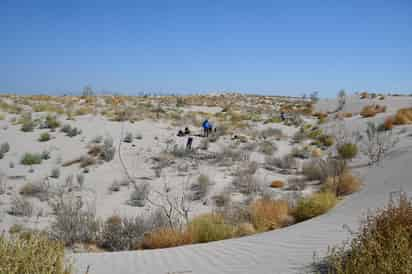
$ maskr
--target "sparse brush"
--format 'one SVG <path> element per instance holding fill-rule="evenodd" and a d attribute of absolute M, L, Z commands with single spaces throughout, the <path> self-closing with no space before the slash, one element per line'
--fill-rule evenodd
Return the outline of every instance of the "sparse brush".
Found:
<path fill-rule="evenodd" d="M 72 273 L 71 266 L 66 264 L 64 252 L 64 247 L 61 243 L 54 241 L 50 241 L 46 236 L 32 233 L 25 236 L 13 236 L 10 238 L 0 236 L 0 264 L 0 273 L 15 274 L 27 273 L 36 274 L 68 274 Z"/>
<path fill-rule="evenodd" d="M 141 207 L 145 206 L 146 202 L 148 196 L 150 191 L 149 184 L 143 183 L 141 184 L 136 184 L 134 187 L 134 189 L 130 196 L 129 201 L 130 206 Z"/>
<path fill-rule="evenodd" d="M 31 217 L 33 214 L 34 209 L 32 203 L 27 199 L 23 197 L 18 196 L 14 196 L 11 201 L 10 208 L 8 212 L 10 215 L 17 216 Z"/>
<path fill-rule="evenodd" d="M 103 225 L 100 238 L 98 243 L 100 247 L 104 248 L 111 251 L 130 250 L 137 249 L 139 245 L 143 238 L 144 233 L 148 230 L 147 223 L 142 217 L 128 218 L 121 217 L 117 215 L 113 215 L 107 219 Z"/>
<path fill-rule="evenodd" d="M 191 185 L 191 192 L 192 190 L 191 199 L 194 200 L 200 200 L 204 199 L 208 192 L 211 184 L 212 184 L 208 176 L 203 174 L 201 174 L 197 179 L 197 181 Z"/>
<path fill-rule="evenodd" d="M 274 154 L 274 152 L 276 152 L 278 148 L 275 143 L 273 143 L 269 141 L 264 141 L 259 144 L 259 150 L 264 154 L 269 156 Z"/>
<path fill-rule="evenodd" d="M 41 201 L 45 201 L 48 199 L 49 193 L 49 188 L 45 181 L 39 181 L 32 183 L 30 182 L 21 187 L 19 191 L 19 194 L 24 196 L 35 197 L 39 199 Z"/>

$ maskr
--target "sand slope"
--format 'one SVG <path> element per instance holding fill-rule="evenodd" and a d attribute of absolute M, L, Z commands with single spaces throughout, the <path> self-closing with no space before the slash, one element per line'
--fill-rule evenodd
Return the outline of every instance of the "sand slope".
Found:
<path fill-rule="evenodd" d="M 406 132 L 400 144 L 388 155 L 383 167 L 374 167 L 363 170 L 366 174 L 364 178 L 365 185 L 361 191 L 348 197 L 335 208 L 326 214 L 316 218 L 283 229 L 247 237 L 198 245 L 186 246 L 161 250 L 91 254 L 76 254 L 74 258 L 78 273 L 85 273 L 86 267 L 90 266 L 90 274 L 97 273 L 101 274 L 118 273 L 127 274 L 194 273 L 198 274 L 215 273 L 272 273 L 305 273 L 309 270 L 308 266 L 313 260 L 314 251 L 321 256 L 327 251 L 328 246 L 336 245 L 349 238 L 350 234 L 345 226 L 355 230 L 359 227 L 360 218 L 369 211 L 383 206 L 388 200 L 391 193 L 395 193 L 401 189 L 412 195 L 411 169 L 412 165 L 412 137 Z"/>

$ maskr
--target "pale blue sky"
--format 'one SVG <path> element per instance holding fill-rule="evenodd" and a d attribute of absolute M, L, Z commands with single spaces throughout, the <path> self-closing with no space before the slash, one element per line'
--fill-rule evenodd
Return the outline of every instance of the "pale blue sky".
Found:
<path fill-rule="evenodd" d="M 187 1 L 8 1 L 0 0 L 0 92 L 27 93 L 59 93 L 78 92 L 88 83 L 97 91 L 102 90 L 132 94 L 140 91 L 185 92 L 220 91 L 236 91 L 285 95 L 298 95 L 318 90 L 322 96 L 334 96 L 341 87 L 351 92 L 361 90 L 412 93 L 412 1 L 349 0 L 345 1 Z"/>

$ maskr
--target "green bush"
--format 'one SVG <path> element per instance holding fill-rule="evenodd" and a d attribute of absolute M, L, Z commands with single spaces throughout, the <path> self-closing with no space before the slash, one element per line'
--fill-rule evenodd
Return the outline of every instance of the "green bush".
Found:
<path fill-rule="evenodd" d="M 302 198 L 299 200 L 294 212 L 294 216 L 297 221 L 303 221 L 314 217 L 322 214 L 326 212 L 330 209 L 334 207 L 337 201 L 336 195 L 331 192 L 319 192 L 321 193 L 316 193 L 311 196 L 306 198 Z"/>
<path fill-rule="evenodd" d="M 60 126 L 60 123 L 55 116 L 47 115 L 45 122 L 45 124 L 46 128 L 53 129 L 54 129 Z"/>
<path fill-rule="evenodd" d="M 338 147 L 338 153 L 341 158 L 344 159 L 348 160 L 353 158 L 357 155 L 358 151 L 357 145 L 355 144 L 350 143 L 346 143 Z"/>
<path fill-rule="evenodd" d="M 21 160 L 21 164 L 26 165 L 30 165 L 41 164 L 42 160 L 42 155 L 37 153 L 25 153 L 22 158 Z"/>
<path fill-rule="evenodd" d="M 230 225 L 225 223 L 224 219 L 221 215 L 215 214 L 206 214 L 200 216 L 193 219 L 189 225 L 189 229 L 191 233 L 192 237 L 194 243 L 203 243 L 212 241 L 216 241 L 226 239 L 232 237 L 234 231 L 234 227 Z"/>
<path fill-rule="evenodd" d="M 50 134 L 47 132 L 45 132 L 41 134 L 38 140 L 41 142 L 45 142 L 50 140 Z"/>
<path fill-rule="evenodd" d="M 15 274 L 29 273 L 32 274 L 67 274 L 71 273 L 71 267 L 65 265 L 64 254 L 64 246 L 58 242 L 49 240 L 45 237 L 37 234 L 26 234 L 23 236 L 13 236 L 10 238 L 6 238 L 0 235 L 0 273 Z"/>

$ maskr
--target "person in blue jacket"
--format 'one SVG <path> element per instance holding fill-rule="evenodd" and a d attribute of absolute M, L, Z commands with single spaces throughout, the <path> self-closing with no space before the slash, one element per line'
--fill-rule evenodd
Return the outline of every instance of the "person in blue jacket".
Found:
<path fill-rule="evenodd" d="M 210 126 L 210 124 L 207 118 L 202 124 L 203 129 L 204 137 L 208 137 L 209 132 L 211 124 Z"/>

